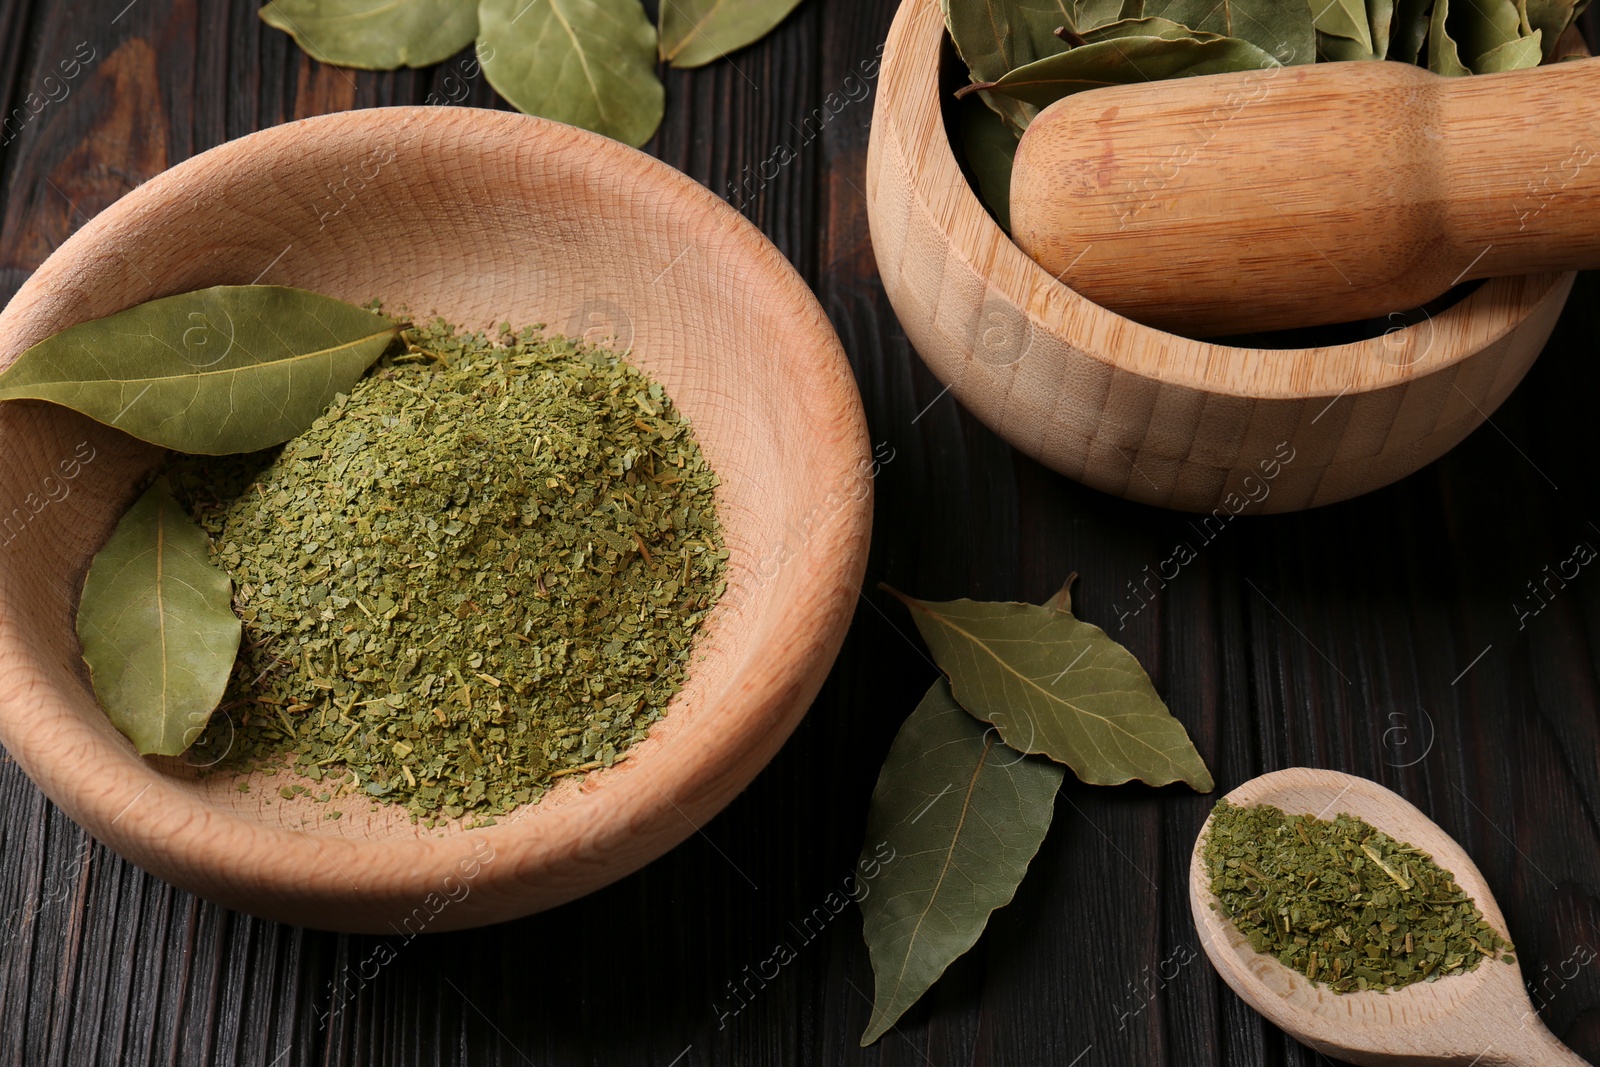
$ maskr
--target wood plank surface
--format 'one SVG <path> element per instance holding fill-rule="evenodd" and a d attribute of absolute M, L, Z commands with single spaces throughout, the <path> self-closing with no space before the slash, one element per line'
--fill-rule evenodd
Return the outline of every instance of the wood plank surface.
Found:
<path fill-rule="evenodd" d="M 808 0 L 767 41 L 699 71 L 667 72 L 668 116 L 650 150 L 741 205 L 813 285 L 849 352 L 882 456 L 873 557 L 851 638 L 809 717 L 767 771 L 722 816 L 642 873 L 558 911 L 488 929 L 407 940 L 303 931 L 228 912 L 168 887 L 107 852 L 52 807 L 9 760 L 0 761 L 0 1064 L 299 1065 L 1000 1065 L 1296 1065 L 1329 1062 L 1268 1026 L 1221 985 L 1201 953 L 1186 899 L 1188 851 L 1212 801 L 1182 789 L 1063 787 L 1052 831 L 1014 903 L 997 914 L 984 938 L 878 1046 L 858 1049 L 873 983 L 856 909 L 827 910 L 860 850 L 868 796 L 891 737 L 935 674 L 902 609 L 874 588 L 880 580 L 922 596 L 1041 600 L 1077 570 L 1076 606 L 1138 654 L 1213 768 L 1221 791 L 1264 771 L 1305 763 L 1367 776 L 1403 793 L 1464 844 L 1495 889 L 1546 1024 L 1584 1056 L 1600 1059 L 1600 581 L 1587 570 L 1537 601 L 1530 592 L 1581 543 L 1600 545 L 1591 399 L 1600 392 L 1600 278 L 1583 276 L 1543 359 L 1500 412 L 1447 458 L 1387 490 L 1308 514 L 1240 519 L 1209 539 L 1186 518 L 1094 493 L 1019 457 L 950 399 L 911 351 L 875 276 L 862 192 L 873 60 L 894 11 L 891 0 Z M 0 136 L 0 299 L 83 221 L 159 170 L 227 139 L 302 116 L 351 107 L 438 101 L 501 107 L 464 55 L 431 70 L 371 75 L 318 66 L 257 19 L 250 0 L 0 0 L 0 117 L 27 113 Z M 1132 592 L 1184 541 L 1198 557 L 1142 605 Z M 780 969 L 768 963 L 782 944 L 795 958 Z"/>

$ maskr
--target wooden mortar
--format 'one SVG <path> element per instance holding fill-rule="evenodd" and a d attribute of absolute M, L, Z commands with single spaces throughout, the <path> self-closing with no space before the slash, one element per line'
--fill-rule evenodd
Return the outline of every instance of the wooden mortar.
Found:
<path fill-rule="evenodd" d="M 1321 348 L 1274 350 L 1233 347 L 1178 337 L 1112 314 L 1060 283 L 1019 250 L 982 207 L 957 162 L 944 123 L 939 71 L 947 34 L 936 0 L 903 0 L 883 54 L 866 173 L 871 236 L 886 291 L 910 340 L 934 374 L 974 414 L 1017 449 L 1062 474 L 1128 499 L 1196 512 L 1257 513 L 1293 511 L 1346 499 L 1395 481 L 1439 457 L 1484 421 L 1519 382 L 1548 339 L 1572 284 L 1572 272 L 1494 279 L 1442 313 L 1365 341 Z"/>

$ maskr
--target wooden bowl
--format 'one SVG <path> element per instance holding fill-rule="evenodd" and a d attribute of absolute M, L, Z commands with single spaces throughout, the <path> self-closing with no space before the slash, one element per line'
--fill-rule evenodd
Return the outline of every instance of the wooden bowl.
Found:
<path fill-rule="evenodd" d="M 1102 308 L 1060 283 L 1019 250 L 980 204 L 955 159 L 941 112 L 940 68 L 946 33 L 936 0 L 903 0 L 884 48 L 867 165 L 867 195 L 871 235 L 885 289 L 909 338 L 929 367 L 966 407 L 1019 450 L 1069 477 L 1128 499 L 1196 512 L 1283 512 L 1334 502 L 1386 485 L 1437 458 L 1485 420 L 1519 381 L 1546 342 L 1572 285 L 1573 273 L 1496 279 L 1436 316 L 1369 340 L 1323 348 L 1275 350 L 1240 348 L 1192 340 L 1149 328 Z"/>
<path fill-rule="evenodd" d="M 321 928 L 386 933 L 459 928 L 523 915 L 570 900 L 634 871 L 696 831 L 750 782 L 790 734 L 818 690 L 844 637 L 864 570 L 871 511 L 870 457 L 861 402 L 840 344 L 813 295 L 775 248 L 732 208 L 683 174 L 619 143 L 549 121 L 481 109 L 397 108 L 343 113 L 268 129 L 192 158 L 128 194 L 58 248 L 0 315 L 0 363 L 56 331 L 161 296 L 218 284 L 283 283 L 362 303 L 373 298 L 472 327 L 539 322 L 626 349 L 679 403 L 722 482 L 717 496 L 728 549 L 728 591 L 699 636 L 684 688 L 645 740 L 612 769 L 565 779 L 542 800 L 482 829 L 422 830 L 398 806 L 347 802 L 337 822 L 315 801 L 280 799 L 281 775 L 239 792 L 237 778 L 138 756 L 94 701 L 73 626 L 86 567 L 160 453 L 64 409 L 30 401 L 0 405 L 0 498 L 23 505 L 0 543 L 0 742 L 48 796 L 100 840 L 156 875 L 217 902 L 270 918 Z"/>

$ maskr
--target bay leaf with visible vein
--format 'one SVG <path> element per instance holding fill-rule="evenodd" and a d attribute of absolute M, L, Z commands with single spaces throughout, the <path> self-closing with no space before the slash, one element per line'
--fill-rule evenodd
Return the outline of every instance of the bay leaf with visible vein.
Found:
<path fill-rule="evenodd" d="M 1527 0 L 1525 10 L 1530 26 L 1539 31 L 1545 58 L 1554 58 L 1556 43 L 1574 19 L 1577 7 L 1576 0 Z"/>
<path fill-rule="evenodd" d="M 1075 7 L 1071 0 L 941 0 L 948 31 L 960 57 L 969 69 L 971 82 L 992 82 L 1015 68 L 1061 51 L 1067 46 L 1053 34 L 1057 27 L 1075 24 Z M 1037 111 L 1030 105 L 1008 97 L 997 98 L 982 93 L 983 101 L 1017 130 L 1025 129 Z"/>
<path fill-rule="evenodd" d="M 283 443 L 308 429 L 338 393 L 348 391 L 398 334 L 399 325 L 370 311 L 320 294 L 279 286 L 222 286 L 150 301 L 105 318 L 74 326 L 25 350 L 0 376 L 0 399 L 38 399 L 68 407 L 146 441 L 183 452 L 206 454 L 244 453 Z"/>
<path fill-rule="evenodd" d="M 1457 43 L 1461 60 L 1475 73 L 1486 73 L 1495 70 L 1520 69 L 1508 64 L 1536 65 L 1542 53 L 1539 41 L 1533 40 L 1530 51 L 1536 58 L 1532 64 L 1525 62 L 1531 46 L 1523 36 L 1523 19 L 1514 0 L 1461 0 L 1451 8 L 1447 21 L 1451 35 Z"/>
<path fill-rule="evenodd" d="M 1524 69 L 1538 66 L 1543 60 L 1541 32 L 1536 30 L 1532 36 L 1518 38 L 1491 49 L 1475 59 L 1473 63 L 1473 73 L 1484 74 Z"/>
<path fill-rule="evenodd" d="M 96 695 L 116 728 L 130 739 L 141 754 L 177 756 L 199 737 L 222 696 L 239 648 L 242 624 L 232 609 L 230 576 L 209 562 L 209 541 L 172 496 L 164 478 L 155 482 L 124 515 L 108 540 L 91 562 L 79 604 L 77 630 Z"/>
<path fill-rule="evenodd" d="M 1061 766 L 1012 751 L 954 701 L 944 677 L 933 685 L 896 735 L 873 792 L 862 859 L 880 861 L 885 842 L 894 850 L 860 901 L 864 933 L 876 978 L 873 1012 L 860 1044 L 867 1046 L 882 1036 L 980 936 L 992 912 L 1010 902 L 1051 823 L 1055 795 L 1065 775 Z"/>
<path fill-rule="evenodd" d="M 676 68 L 692 68 L 701 66 L 757 41 L 771 31 L 799 4 L 800 0 L 661 0 L 659 24 L 659 56 Z"/>
<path fill-rule="evenodd" d="M 1075 0 L 1071 5 L 1072 17 L 1070 27 L 1081 35 L 1108 23 L 1142 16 L 1145 0 Z"/>
<path fill-rule="evenodd" d="M 1182 39 L 1143 36 L 1104 40 L 1086 44 L 1013 70 L 996 82 L 962 87 L 961 94 L 981 90 L 1023 102 L 1039 109 L 1074 93 L 1104 86 L 1276 67 L 1278 61 L 1255 45 L 1235 38 Z"/>
<path fill-rule="evenodd" d="M 1450 36 L 1447 26 L 1449 10 L 1448 0 L 1435 0 L 1432 10 L 1427 43 L 1427 64 L 1429 69 L 1437 74 L 1454 77 L 1470 75 L 1470 71 L 1462 61 L 1458 43 Z M 1472 0 L 1462 0 L 1468 4 Z"/>
<path fill-rule="evenodd" d="M 664 114 L 664 89 L 656 73 L 657 33 L 638 0 L 480 0 L 478 54 L 484 74 L 495 89 L 520 111 L 595 131 L 636 148 L 651 139 Z"/>
<path fill-rule="evenodd" d="M 1393 32 L 1393 27 L 1396 11 L 1396 0 L 1368 0 L 1369 25 L 1372 37 L 1375 59 L 1383 59 L 1387 54 Z"/>
<path fill-rule="evenodd" d="M 1319 28 L 1317 38 L 1318 57 L 1324 61 L 1376 61 L 1384 59 L 1388 51 L 1395 13 L 1394 0 L 1370 0 L 1363 9 L 1368 33 L 1366 38 L 1361 40 L 1325 33 Z M 1319 3 L 1325 0 L 1312 0 Z"/>
<path fill-rule="evenodd" d="M 1223 36 L 1205 31 L 1198 31 L 1165 18 L 1143 16 L 1118 20 L 1104 24 L 1080 34 L 1086 44 L 1130 37 L 1157 37 L 1170 40 L 1191 39 L 1198 41 L 1224 40 Z"/>
<path fill-rule="evenodd" d="M 1060 26 L 1076 26 L 1074 4 L 1069 0 L 947 0 L 943 6 L 952 41 L 975 81 L 995 81 L 1014 68 L 1061 51 L 1066 47 L 1053 33 Z"/>
<path fill-rule="evenodd" d="M 1373 53 L 1373 44 L 1365 0 L 1311 0 L 1314 27 L 1318 33 L 1348 39 L 1360 45 L 1364 53 Z"/>
<path fill-rule="evenodd" d="M 938 666 L 949 676 L 954 697 L 975 716 L 994 725 L 1007 745 L 1021 752 L 1040 753 L 1069 766 L 1087 784 L 1116 785 L 1135 779 L 1157 786 L 1183 781 L 1202 793 L 1213 789 L 1213 778 L 1181 723 L 1173 717 L 1135 657 L 1097 627 L 1052 606 L 960 600 L 939 603 L 918 600 L 890 590 L 907 605 Z"/>
<path fill-rule="evenodd" d="M 1315 31 L 1310 3 L 1306 0 L 1145 0 L 1142 15 L 1162 17 L 1194 29 L 1250 42 L 1273 56 L 1282 66 L 1315 62 Z"/>
<path fill-rule="evenodd" d="M 1071 589 L 1078 576 L 1076 572 L 1072 572 L 1058 591 L 1042 605 L 1045 609 L 1055 612 L 1064 612 L 1070 614 L 1072 610 L 1072 604 Z"/>
<path fill-rule="evenodd" d="M 1383 58 L 1375 51 L 1371 51 L 1360 43 L 1347 37 L 1334 37 L 1330 34 L 1317 34 L 1317 62 L 1368 62 Z"/>
<path fill-rule="evenodd" d="M 957 102 L 956 127 L 966 161 L 976 183 L 979 196 L 1001 227 L 1009 233 L 1010 224 L 1009 209 L 1010 183 L 1014 157 L 1019 143 L 1018 137 L 1010 126 L 980 100 L 970 97 Z"/>
<path fill-rule="evenodd" d="M 292 35 L 303 51 L 320 62 L 369 70 L 391 70 L 402 66 L 423 67 L 439 63 L 473 42 L 478 30 L 478 0 L 274 0 L 257 12 L 265 23 Z"/>
<path fill-rule="evenodd" d="M 1346 38 L 1319 33 L 1317 37 L 1317 53 L 1320 62 L 1378 61 L 1384 58 L 1364 47 L 1360 42 Z"/>

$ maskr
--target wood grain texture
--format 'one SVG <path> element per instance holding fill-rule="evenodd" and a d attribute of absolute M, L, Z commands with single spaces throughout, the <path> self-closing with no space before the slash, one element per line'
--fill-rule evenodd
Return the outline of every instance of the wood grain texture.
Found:
<path fill-rule="evenodd" d="M 945 35 L 935 0 L 905 0 L 890 33 L 867 170 L 867 192 L 875 253 L 886 290 L 916 350 L 958 399 L 1021 452 L 1088 485 L 1138 501 L 1224 517 L 1245 513 L 1275 513 L 1332 503 L 1387 484 L 1444 454 L 1500 404 L 1538 354 L 1571 286 L 1571 274 L 1495 279 L 1444 312 L 1375 338 L 1331 347 L 1267 350 L 1210 344 L 1162 332 L 1106 311 L 1055 280 L 1011 242 L 979 203 L 957 164 L 944 128 L 939 73 Z M 1282 470 L 1262 466 L 1292 453 Z"/>
<path fill-rule="evenodd" d="M 1585 222 L 1600 206 L 1589 121 L 1568 109 L 1600 92 L 1600 60 L 1588 59 L 1481 77 L 1448 78 L 1399 62 L 1323 63 L 1126 86 L 1063 98 L 1040 113 L 1017 146 L 1010 207 L 1015 243 L 1052 275 L 1105 308 L 1158 328 L 1190 336 L 1213 337 L 1381 318 L 1430 304 L 1462 281 L 1600 266 L 1600 236 Z"/>
<path fill-rule="evenodd" d="M 1212 825 L 1209 818 L 1196 838 L 1190 869 L 1190 898 L 1196 926 L 1207 955 L 1232 990 L 1283 1029 L 1326 1054 L 1374 1067 L 1471 1062 L 1486 1067 L 1572 1067 L 1585 1064 L 1538 1022 L 1518 967 L 1492 957 L 1468 972 L 1391 991 L 1336 993 L 1251 947 L 1250 941 L 1226 918 L 1212 890 L 1203 850 Z M 1270 805 L 1289 815 L 1307 815 L 1327 821 L 1348 814 L 1431 857 L 1475 904 L 1490 927 L 1505 938 L 1506 924 L 1490 888 L 1468 854 L 1415 806 L 1376 782 L 1330 770 L 1294 767 L 1253 778 L 1228 793 L 1227 799 L 1236 806 Z"/>
<path fill-rule="evenodd" d="M 815 288 L 851 359 L 881 465 L 867 591 L 834 672 L 789 742 L 743 795 L 666 856 L 613 886 L 550 912 L 486 929 L 418 938 L 326 934 L 249 918 L 177 891 L 95 844 L 8 761 L 0 761 L 0 1064 L 360 1065 L 954 1067 L 965 1065 L 1324 1067 L 1331 1061 L 1288 1038 L 1234 996 L 1203 959 L 1186 896 L 1190 848 L 1213 800 L 1173 789 L 1063 787 L 1053 828 L 1014 902 L 996 914 L 985 937 L 877 1047 L 858 1051 L 873 981 L 854 908 L 806 922 L 854 869 L 873 782 L 895 731 L 934 676 L 906 617 L 873 589 L 880 579 L 920 596 L 1043 600 L 1078 570 L 1077 610 L 1135 651 L 1225 788 L 1286 765 L 1321 765 L 1377 779 L 1419 806 L 1471 854 L 1498 898 L 1545 1022 L 1581 1055 L 1600 1059 L 1600 967 L 1582 954 L 1600 946 L 1600 587 L 1586 569 L 1520 629 L 1512 603 L 1535 604 L 1525 585 L 1561 563 L 1600 520 L 1591 398 L 1599 391 L 1600 283 L 1583 274 L 1542 360 L 1487 424 L 1438 462 L 1377 493 L 1310 513 L 1234 519 L 1205 538 L 1187 516 L 1127 502 L 1061 477 L 1011 448 L 956 402 L 911 348 L 877 277 L 865 221 L 864 168 L 872 100 L 825 106 L 886 40 L 893 0 L 807 0 L 768 40 L 699 71 L 667 72 L 668 117 L 652 151 L 743 207 Z M 0 0 L 1 95 L 15 94 L 86 35 L 104 56 L 135 36 L 156 48 L 158 83 L 141 94 L 167 131 L 169 162 L 307 111 L 306 86 L 331 86 L 244 2 L 141 0 L 113 25 L 120 4 Z M 73 97 L 34 120 L 35 148 L 0 147 L 4 202 L 55 195 L 42 179 L 91 129 L 103 104 Z M 491 107 L 495 97 L 456 60 L 431 71 L 352 75 L 356 107 L 453 98 Z M 1198 552 L 1163 589 L 1151 577 L 1183 542 Z M 0 280 L 6 298 L 38 262 L 14 259 Z M 123 161 L 100 156 L 90 170 L 111 190 Z M 796 955 L 774 978 L 765 963 L 781 941 Z M 787 144 L 793 159 L 759 172 Z"/>

